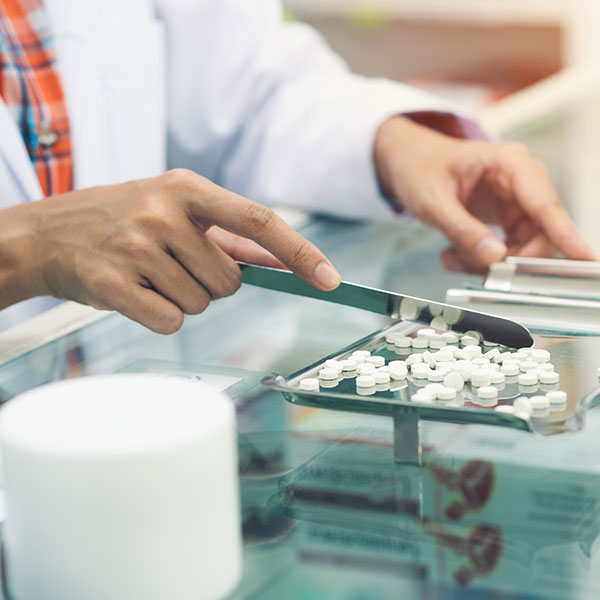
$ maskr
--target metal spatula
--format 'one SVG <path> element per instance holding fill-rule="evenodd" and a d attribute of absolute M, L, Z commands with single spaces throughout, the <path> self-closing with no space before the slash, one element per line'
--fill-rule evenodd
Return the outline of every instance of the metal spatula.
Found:
<path fill-rule="evenodd" d="M 393 319 L 400 319 L 430 326 L 433 317 L 443 317 L 448 329 L 460 332 L 472 330 L 480 332 L 486 340 L 514 348 L 528 347 L 533 345 L 533 339 L 529 331 L 517 322 L 487 314 L 428 300 L 363 286 L 348 282 L 342 282 L 335 290 L 328 292 L 318 290 L 288 271 L 240 263 L 244 283 L 263 288 L 326 301 L 360 309 L 387 316 Z"/>

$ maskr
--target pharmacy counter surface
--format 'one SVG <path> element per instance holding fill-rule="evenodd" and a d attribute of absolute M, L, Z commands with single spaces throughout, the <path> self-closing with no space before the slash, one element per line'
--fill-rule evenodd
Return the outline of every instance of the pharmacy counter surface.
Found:
<path fill-rule="evenodd" d="M 233 599 L 381 600 L 390 598 L 527 598 L 588 599 L 600 597 L 600 408 L 589 411 L 583 431 L 544 437 L 506 428 L 428 422 L 423 424 L 423 467 L 394 464 L 392 423 L 389 417 L 327 410 L 288 403 L 279 392 L 261 386 L 260 379 L 273 372 L 288 375 L 388 324 L 387 318 L 345 307 L 245 286 L 234 297 L 214 302 L 204 314 L 188 319 L 180 332 L 164 338 L 113 314 L 0 364 L 0 401 L 41 383 L 92 374 L 149 371 L 188 377 L 201 377 L 226 390 L 235 400 L 238 412 L 240 479 L 244 543 L 244 577 Z M 444 302 L 447 288 L 481 283 L 479 277 L 444 272 L 437 256 L 445 243 L 439 235 L 414 222 L 358 224 L 316 220 L 303 227 L 302 232 L 320 246 L 347 280 Z M 572 377 L 594 377 L 600 354 L 574 355 Z M 586 338 L 586 348 L 598 348 L 598 338 Z"/>

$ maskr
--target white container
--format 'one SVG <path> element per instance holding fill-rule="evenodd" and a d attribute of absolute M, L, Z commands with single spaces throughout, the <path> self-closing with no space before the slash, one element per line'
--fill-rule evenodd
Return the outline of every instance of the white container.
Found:
<path fill-rule="evenodd" d="M 118 375 L 78 379 L 44 386 L 25 393 L 7 403 L 0 412 L 0 431 L 7 510 L 4 532 L 8 585 L 13 600 L 192 600 L 221 598 L 233 590 L 241 575 L 242 563 L 234 406 L 225 395 L 203 383 L 149 375 Z"/>

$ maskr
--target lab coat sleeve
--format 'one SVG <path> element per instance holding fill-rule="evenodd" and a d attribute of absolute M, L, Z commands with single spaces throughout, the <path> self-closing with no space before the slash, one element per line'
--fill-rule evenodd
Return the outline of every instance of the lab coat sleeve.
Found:
<path fill-rule="evenodd" d="M 280 2 L 276 0 L 160 0 L 156 9 L 166 28 L 169 123 L 169 165 L 191 168 L 234 191 L 266 204 L 289 204 L 315 211 L 361 218 L 391 215 L 391 209 L 379 190 L 373 159 L 373 144 L 378 126 L 389 116 L 416 111 L 453 111 L 450 107 L 438 99 L 414 88 L 384 79 L 371 79 L 351 74 L 345 64 L 311 27 L 298 23 L 284 23 Z"/>

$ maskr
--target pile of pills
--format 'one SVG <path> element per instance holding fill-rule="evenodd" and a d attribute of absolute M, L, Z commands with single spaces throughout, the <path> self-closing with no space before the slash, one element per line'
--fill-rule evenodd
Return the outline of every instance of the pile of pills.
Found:
<path fill-rule="evenodd" d="M 360 395 L 372 395 L 379 391 L 395 390 L 406 386 L 410 380 L 417 388 L 410 401 L 421 404 L 444 404 L 452 406 L 462 406 L 466 400 L 479 406 L 493 408 L 505 414 L 513 414 L 522 418 L 543 417 L 566 408 L 567 394 L 559 389 L 560 377 L 550 360 L 551 354 L 546 349 L 524 348 L 511 351 L 496 344 L 485 341 L 479 332 L 470 331 L 463 334 L 452 331 L 439 332 L 430 326 L 419 330 L 414 337 L 390 333 L 385 336 L 386 347 L 403 356 L 387 363 L 384 357 L 365 350 L 356 350 L 342 360 L 328 360 L 319 368 L 318 377 L 302 379 L 298 386 L 304 391 L 317 391 L 321 388 L 334 388 L 344 379 L 355 379 L 356 393 Z M 524 395 L 542 391 L 546 394 L 519 397 L 512 405 L 498 405 L 501 392 L 508 383 L 517 384 Z"/>

